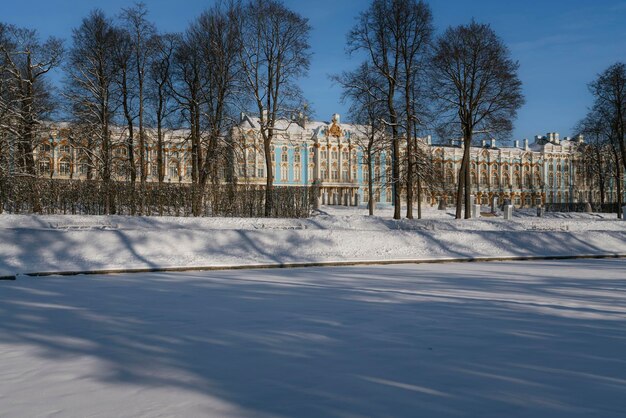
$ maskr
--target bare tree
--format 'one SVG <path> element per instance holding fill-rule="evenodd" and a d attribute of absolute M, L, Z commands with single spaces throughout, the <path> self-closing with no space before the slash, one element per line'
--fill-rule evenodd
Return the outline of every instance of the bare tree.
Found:
<path fill-rule="evenodd" d="M 592 185 L 597 185 L 600 196 L 600 203 L 604 204 L 606 200 L 607 182 L 611 176 L 610 157 L 610 141 L 607 137 L 606 123 L 599 113 L 591 110 L 582 121 L 579 122 L 575 128 L 578 133 L 584 135 L 586 141 L 579 149 L 581 157 L 582 169 L 585 175 Z"/>
<path fill-rule="evenodd" d="M 116 92 L 114 83 L 119 71 L 114 55 L 115 43 L 117 39 L 115 27 L 110 19 L 100 10 L 94 10 L 84 19 L 79 27 L 73 30 L 73 45 L 70 51 L 66 71 L 66 90 L 65 95 L 75 121 L 83 127 L 82 131 L 91 135 L 88 140 L 91 153 L 96 146 L 99 153 L 91 155 L 97 159 L 97 166 L 100 178 L 104 181 L 106 189 L 105 198 L 105 207 L 108 214 L 113 207 L 109 190 L 112 173 L 112 149 L 111 126 L 116 109 L 115 98 Z"/>
<path fill-rule="evenodd" d="M 218 180 L 218 169 L 221 160 L 228 156 L 220 154 L 220 149 L 224 148 L 221 143 L 228 133 L 232 124 L 233 119 L 230 111 L 235 97 L 238 78 L 240 74 L 238 61 L 240 44 L 236 22 L 241 11 L 239 6 L 232 4 L 226 7 L 217 6 L 203 13 L 192 27 L 206 72 L 206 80 L 202 92 L 204 105 L 201 110 L 207 133 L 207 139 L 203 146 L 205 154 L 200 170 L 199 183 L 203 189 L 209 179 L 215 184 Z"/>
<path fill-rule="evenodd" d="M 363 50 L 367 55 L 372 69 L 378 72 L 386 81 L 385 93 L 386 105 L 386 122 L 391 131 L 392 157 L 392 172 L 391 181 L 393 189 L 394 219 L 401 219 L 400 183 L 400 120 L 396 98 L 399 82 L 401 68 L 400 45 L 400 36 L 396 23 L 402 19 L 397 0 L 374 0 L 368 9 L 361 13 L 356 24 L 348 35 L 348 51 L 352 53 Z"/>
<path fill-rule="evenodd" d="M 273 206 L 273 171 L 271 155 L 271 146 L 276 133 L 276 121 L 281 118 L 289 118 L 301 108 L 302 94 L 295 81 L 307 73 L 310 62 L 310 47 L 308 41 L 311 28 L 307 19 L 289 9 L 277 0 L 253 0 L 243 8 L 239 21 L 239 57 L 245 88 L 260 116 L 260 133 L 263 143 L 266 166 L 266 185 L 265 216 L 271 216 Z"/>
<path fill-rule="evenodd" d="M 398 43 L 401 60 L 401 72 L 404 85 L 403 97 L 404 107 L 404 128 L 406 139 L 406 193 L 407 207 L 406 218 L 413 219 L 413 193 L 415 177 L 417 177 L 417 192 L 418 218 L 421 218 L 421 179 L 419 173 L 423 156 L 417 142 L 417 128 L 425 126 L 425 121 L 420 117 L 424 99 L 426 95 L 422 94 L 424 85 L 421 81 L 424 77 L 426 66 L 425 58 L 432 39 L 433 33 L 432 13 L 428 5 L 421 0 L 395 0 L 392 6 L 398 9 L 396 13 L 397 19 L 392 22 L 394 26 L 390 29 L 398 32 Z M 416 171 L 417 176 L 413 176 Z"/>
<path fill-rule="evenodd" d="M 34 160 L 34 147 L 39 135 L 38 129 L 43 119 L 50 115 L 55 105 L 52 94 L 53 88 L 47 81 L 46 75 L 60 64 L 64 53 L 63 42 L 59 39 L 51 37 L 42 43 L 35 30 L 21 28 L 11 25 L 3 25 L 0 46 L 0 54 L 2 58 L 2 96 L 0 96 L 0 113 L 2 117 L 0 129 L 15 140 L 13 148 L 17 153 L 17 171 L 22 174 L 35 175 L 36 171 Z"/>
<path fill-rule="evenodd" d="M 154 36 L 151 41 L 155 52 L 151 58 L 148 83 L 147 86 L 149 102 L 152 108 L 153 120 L 156 125 L 157 143 L 157 174 L 159 183 L 163 182 L 165 173 L 164 164 L 164 132 L 167 126 L 171 127 L 170 118 L 177 109 L 173 102 L 171 89 L 170 91 L 172 72 L 173 58 L 176 47 L 177 37 L 173 33 Z"/>
<path fill-rule="evenodd" d="M 610 129 L 610 139 L 618 149 L 621 155 L 622 164 L 624 169 L 626 169 L 626 64 L 619 62 L 612 65 L 597 77 L 589 86 L 589 88 L 595 99 L 594 108 L 608 124 Z"/>
<path fill-rule="evenodd" d="M 438 109 L 447 120 L 457 126 L 463 137 L 464 151 L 459 178 L 456 216 L 458 220 L 462 215 L 462 201 L 465 201 L 465 219 L 471 217 L 470 198 L 471 185 L 470 170 L 470 150 L 474 133 L 478 131 L 487 131 L 493 134 L 511 132 L 512 122 L 524 101 L 521 89 L 521 82 L 517 75 L 519 64 L 511 59 L 509 50 L 489 25 L 477 23 L 473 21 L 469 24 L 449 28 L 435 43 L 430 69 L 431 92 L 438 105 Z"/>
<path fill-rule="evenodd" d="M 156 29 L 154 25 L 147 20 L 148 11 L 144 2 L 137 2 L 133 7 L 124 9 L 122 13 L 122 19 L 126 24 L 126 28 L 130 36 L 132 48 L 132 65 L 137 85 L 137 113 L 139 141 L 139 152 L 140 180 L 143 184 L 147 178 L 147 171 L 144 121 L 145 119 L 145 87 L 149 63 L 152 55 L 155 53 L 154 44 L 151 40 L 156 34 Z M 134 160 L 132 164 L 134 167 Z"/>
<path fill-rule="evenodd" d="M 626 149 L 625 141 L 626 117 L 626 65 L 617 62 L 606 70 L 588 86 L 595 99 L 594 104 L 584 120 L 579 125 L 579 130 L 592 140 L 589 144 L 585 154 L 590 163 L 586 166 L 594 177 L 600 189 L 601 203 L 604 203 L 604 198 L 607 180 L 611 174 L 617 190 L 618 217 L 621 217 L 623 177 L 623 173 L 626 166 L 624 161 Z"/>
<path fill-rule="evenodd" d="M 131 60 L 133 52 L 133 47 L 131 35 L 125 28 L 115 28 L 114 33 L 115 39 L 113 53 L 113 59 L 118 71 L 115 80 L 117 84 L 123 113 L 123 117 L 126 128 L 125 138 L 122 139 L 126 143 L 127 155 L 127 160 L 123 162 L 128 170 L 128 174 L 132 183 L 136 182 L 137 170 L 135 160 L 135 141 L 134 122 L 137 116 L 134 107 L 134 103 L 136 99 L 135 92 L 135 78 L 133 73 Z"/>
<path fill-rule="evenodd" d="M 351 72 L 345 72 L 340 75 L 332 77 L 343 89 L 342 100 L 350 102 L 349 113 L 356 125 L 360 135 L 355 136 L 354 142 L 363 152 L 362 163 L 367 169 L 368 205 L 369 215 L 373 216 L 375 207 L 374 194 L 374 183 L 380 181 L 380 178 L 375 178 L 374 162 L 381 152 L 389 145 L 385 135 L 386 126 L 381 116 L 386 110 L 385 82 L 376 71 L 372 71 L 369 63 L 364 61 L 359 68 Z"/>

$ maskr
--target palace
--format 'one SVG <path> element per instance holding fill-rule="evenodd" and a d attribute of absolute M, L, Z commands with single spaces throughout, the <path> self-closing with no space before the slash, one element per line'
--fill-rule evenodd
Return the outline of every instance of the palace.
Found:
<path fill-rule="evenodd" d="M 372 170 L 374 180 L 374 201 L 383 204 L 392 204 L 391 171 L 391 155 L 388 145 L 382 145 L 370 165 L 364 163 L 364 148 L 366 127 L 352 124 L 342 124 L 339 115 L 335 114 L 330 121 L 282 120 L 277 122 L 272 147 L 272 168 L 275 186 L 306 186 L 316 182 L 321 188 L 321 204 L 357 205 L 368 202 L 367 169 Z M 597 186 L 591 184 L 582 167 L 580 149 L 584 142 L 583 136 L 559 139 L 559 133 L 549 133 L 544 136 L 536 136 L 533 143 L 514 141 L 512 146 L 503 146 L 493 139 L 471 149 L 472 192 L 481 204 L 490 204 L 494 198 L 509 199 L 517 207 L 529 207 L 549 203 L 573 203 L 599 200 Z M 242 114 L 229 139 L 232 157 L 226 166 L 220 168 L 220 175 L 223 179 L 256 188 L 264 187 L 266 180 L 266 167 L 258 117 Z M 34 152 L 40 174 L 56 178 L 86 178 L 88 169 L 85 151 L 68 140 L 68 130 L 65 124 L 52 124 Z M 458 140 L 435 144 L 430 136 L 419 141 L 420 146 L 429 153 L 441 184 L 426 186 L 423 201 L 428 204 L 436 204 L 440 201 L 450 204 L 454 201 L 463 149 Z M 191 148 L 186 140 L 188 133 L 185 129 L 167 132 L 164 144 L 164 182 L 191 182 Z M 124 163 L 127 159 L 127 150 L 123 139 L 125 130 L 121 129 L 113 135 L 119 138 L 113 148 L 114 178 L 121 180 L 129 178 Z M 148 181 L 157 181 L 156 146 L 153 133 L 149 132 L 146 153 Z M 616 201 L 615 187 L 609 187 L 608 201 Z"/>

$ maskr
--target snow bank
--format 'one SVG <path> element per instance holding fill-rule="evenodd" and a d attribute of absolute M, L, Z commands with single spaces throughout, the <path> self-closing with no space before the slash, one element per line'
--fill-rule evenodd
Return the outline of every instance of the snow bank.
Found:
<path fill-rule="evenodd" d="M 364 209 L 323 207 L 319 214 L 309 219 L 201 218 L 97 216 L 40 216 L 0 215 L 0 276 L 20 273 L 58 271 L 74 271 L 137 268 L 189 267 L 301 262 L 487 257 L 613 254 L 626 253 L 626 222 L 602 214 L 549 214 L 544 218 L 537 218 L 522 212 L 511 222 L 495 217 L 464 221 L 455 221 L 451 212 L 426 209 L 422 220 L 393 220 L 389 209 L 376 212 L 379 216 L 369 217 Z"/>

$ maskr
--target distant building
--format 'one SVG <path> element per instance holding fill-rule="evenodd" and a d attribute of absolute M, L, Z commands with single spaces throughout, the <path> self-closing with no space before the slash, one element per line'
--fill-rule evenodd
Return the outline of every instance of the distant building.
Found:
<path fill-rule="evenodd" d="M 321 188 L 322 204 L 362 204 L 368 202 L 367 170 L 371 169 L 374 179 L 374 201 L 384 204 L 392 204 L 391 169 L 391 154 L 388 147 L 382 147 L 369 168 L 364 162 L 362 145 L 365 141 L 366 127 L 352 124 L 342 124 L 339 115 L 335 114 L 330 121 L 282 120 L 277 122 L 272 148 L 272 174 L 276 186 L 306 186 L 316 182 Z M 584 142 L 582 137 L 559 139 L 558 133 L 549 133 L 544 136 L 536 136 L 533 143 L 514 141 L 513 146 L 501 146 L 493 139 L 471 149 L 472 192 L 478 201 L 487 206 L 496 197 L 501 202 L 508 198 L 516 206 L 532 207 L 541 204 L 599 201 L 597 189 L 581 171 L 579 147 Z M 232 151 L 231 157 L 219 171 L 223 181 L 231 181 L 254 188 L 264 188 L 266 180 L 266 165 L 258 117 L 242 114 L 229 139 Z M 65 124 L 50 125 L 35 152 L 36 163 L 40 174 L 56 178 L 87 178 L 89 170 L 87 144 L 75 147 L 76 141 L 68 141 L 69 130 Z M 442 184 L 426 189 L 423 198 L 425 203 L 435 204 L 442 200 L 449 204 L 454 202 L 463 149 L 458 140 L 443 144 L 434 144 L 429 137 L 421 140 L 421 146 L 429 152 Z M 183 129 L 167 132 L 164 142 L 164 182 L 191 182 L 191 146 L 185 141 L 189 133 Z M 117 140 L 113 148 L 113 173 L 116 180 L 128 179 L 127 165 L 128 155 L 124 139 L 125 131 L 121 129 L 112 133 Z M 146 162 L 149 181 L 157 181 L 156 144 L 153 133 L 148 131 Z M 615 190 L 609 188 L 608 201 L 616 201 Z"/>

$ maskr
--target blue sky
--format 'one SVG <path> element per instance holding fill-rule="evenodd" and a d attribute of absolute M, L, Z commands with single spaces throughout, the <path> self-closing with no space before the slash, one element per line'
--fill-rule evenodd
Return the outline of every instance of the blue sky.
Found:
<path fill-rule="evenodd" d="M 514 58 L 520 62 L 520 77 L 523 83 L 526 102 L 515 123 L 514 138 L 520 139 L 554 131 L 564 136 L 571 135 L 573 126 L 585 113 L 592 100 L 586 86 L 602 70 L 617 61 L 626 61 L 626 0 L 537 0 L 515 1 L 489 0 L 433 0 L 429 2 L 433 11 L 435 27 L 439 33 L 449 26 L 466 23 L 473 17 L 480 22 L 489 23 L 508 45 Z M 357 59 L 346 57 L 345 50 L 346 33 L 353 25 L 359 12 L 368 7 L 369 1 L 359 0 L 284 0 L 286 4 L 309 19 L 312 26 L 311 43 L 314 54 L 309 77 L 302 80 L 301 85 L 317 119 L 328 119 L 333 112 L 345 113 L 347 106 L 340 102 L 340 89 L 329 80 L 328 75 L 351 69 L 358 65 Z M 129 0 L 33 0 L 17 2 L 2 1 L 1 21 L 38 29 L 43 36 L 55 35 L 70 40 L 71 31 L 92 8 L 99 7 L 112 16 L 122 8 L 133 3 Z M 210 0 L 146 0 L 151 18 L 162 31 L 180 31 L 203 10 L 214 2 Z"/>

